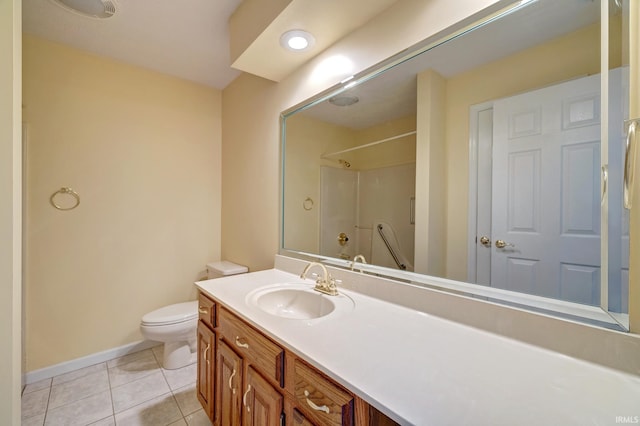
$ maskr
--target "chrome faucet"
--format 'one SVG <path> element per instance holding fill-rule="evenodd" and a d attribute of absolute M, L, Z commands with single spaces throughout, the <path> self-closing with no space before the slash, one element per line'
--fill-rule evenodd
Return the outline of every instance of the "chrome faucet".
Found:
<path fill-rule="evenodd" d="M 305 279 L 306 275 L 310 268 L 314 266 L 318 266 L 322 268 L 323 272 L 323 277 L 317 276 L 316 283 L 314 289 L 325 294 L 334 296 L 338 294 L 336 283 L 329 273 L 324 265 L 320 263 L 316 262 L 310 262 L 303 271 L 300 276 L 301 279 Z"/>
<path fill-rule="evenodd" d="M 356 262 L 356 261 L 360 260 L 363 264 L 366 264 L 367 263 L 365 257 L 361 254 L 357 254 L 353 259 L 351 263 L 351 268 L 352 272 L 354 270 L 354 266 Z M 362 273 L 363 271 L 360 267 L 360 272 Z"/>

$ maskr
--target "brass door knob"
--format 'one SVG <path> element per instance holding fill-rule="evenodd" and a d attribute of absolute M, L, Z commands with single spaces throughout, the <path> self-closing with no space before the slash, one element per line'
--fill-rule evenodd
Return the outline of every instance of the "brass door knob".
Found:
<path fill-rule="evenodd" d="M 495 245 L 497 248 L 502 249 L 508 247 L 515 247 L 514 244 L 508 243 L 506 241 L 502 240 L 496 240 Z"/>
<path fill-rule="evenodd" d="M 483 246 L 488 247 L 492 246 L 491 245 L 491 241 L 489 237 L 485 236 L 484 236 L 480 238 L 480 242 Z"/>
<path fill-rule="evenodd" d="M 338 241 L 341 246 L 344 246 L 349 240 L 348 236 L 343 232 L 338 235 Z"/>

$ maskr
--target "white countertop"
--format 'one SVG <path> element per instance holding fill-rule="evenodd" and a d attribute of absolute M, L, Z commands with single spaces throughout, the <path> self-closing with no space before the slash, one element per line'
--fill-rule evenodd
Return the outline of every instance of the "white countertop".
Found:
<path fill-rule="evenodd" d="M 560 424 L 567 425 L 640 423 L 640 377 L 610 369 L 390 303 L 351 291 L 340 289 L 342 296 L 352 298 L 356 307 L 349 313 L 334 312 L 317 320 L 284 319 L 267 313 L 246 302 L 247 296 L 252 290 L 270 284 L 303 282 L 297 275 L 274 269 L 251 273 L 195 283 L 199 288 L 269 336 L 401 424 L 428 425 L 537 425 Z M 313 285 L 313 280 L 304 280 L 309 285 Z"/>

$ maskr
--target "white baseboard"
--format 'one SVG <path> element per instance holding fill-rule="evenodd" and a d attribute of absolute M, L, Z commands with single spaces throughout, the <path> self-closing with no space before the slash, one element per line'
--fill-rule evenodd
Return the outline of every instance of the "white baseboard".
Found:
<path fill-rule="evenodd" d="M 144 350 L 162 344 L 158 342 L 146 340 L 132 343 L 93 354 L 40 369 L 28 372 L 23 377 L 23 384 L 27 385 L 33 383 L 75 370 L 93 365 L 136 352 Z"/>

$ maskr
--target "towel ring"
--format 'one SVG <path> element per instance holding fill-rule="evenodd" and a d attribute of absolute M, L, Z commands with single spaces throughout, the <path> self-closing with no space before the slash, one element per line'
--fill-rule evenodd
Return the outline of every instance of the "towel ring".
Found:
<path fill-rule="evenodd" d="M 56 209 L 64 211 L 73 209 L 77 207 L 80 203 L 80 198 L 77 192 L 76 192 L 71 188 L 67 187 L 63 187 L 53 193 L 50 198 L 50 202 Z M 66 194 L 70 195 L 75 198 L 75 204 L 70 207 L 63 207 L 56 203 L 54 199 L 58 194 Z"/>
<path fill-rule="evenodd" d="M 314 201 L 309 197 L 307 197 L 303 202 L 303 209 L 307 211 L 312 210 L 314 203 Z"/>

